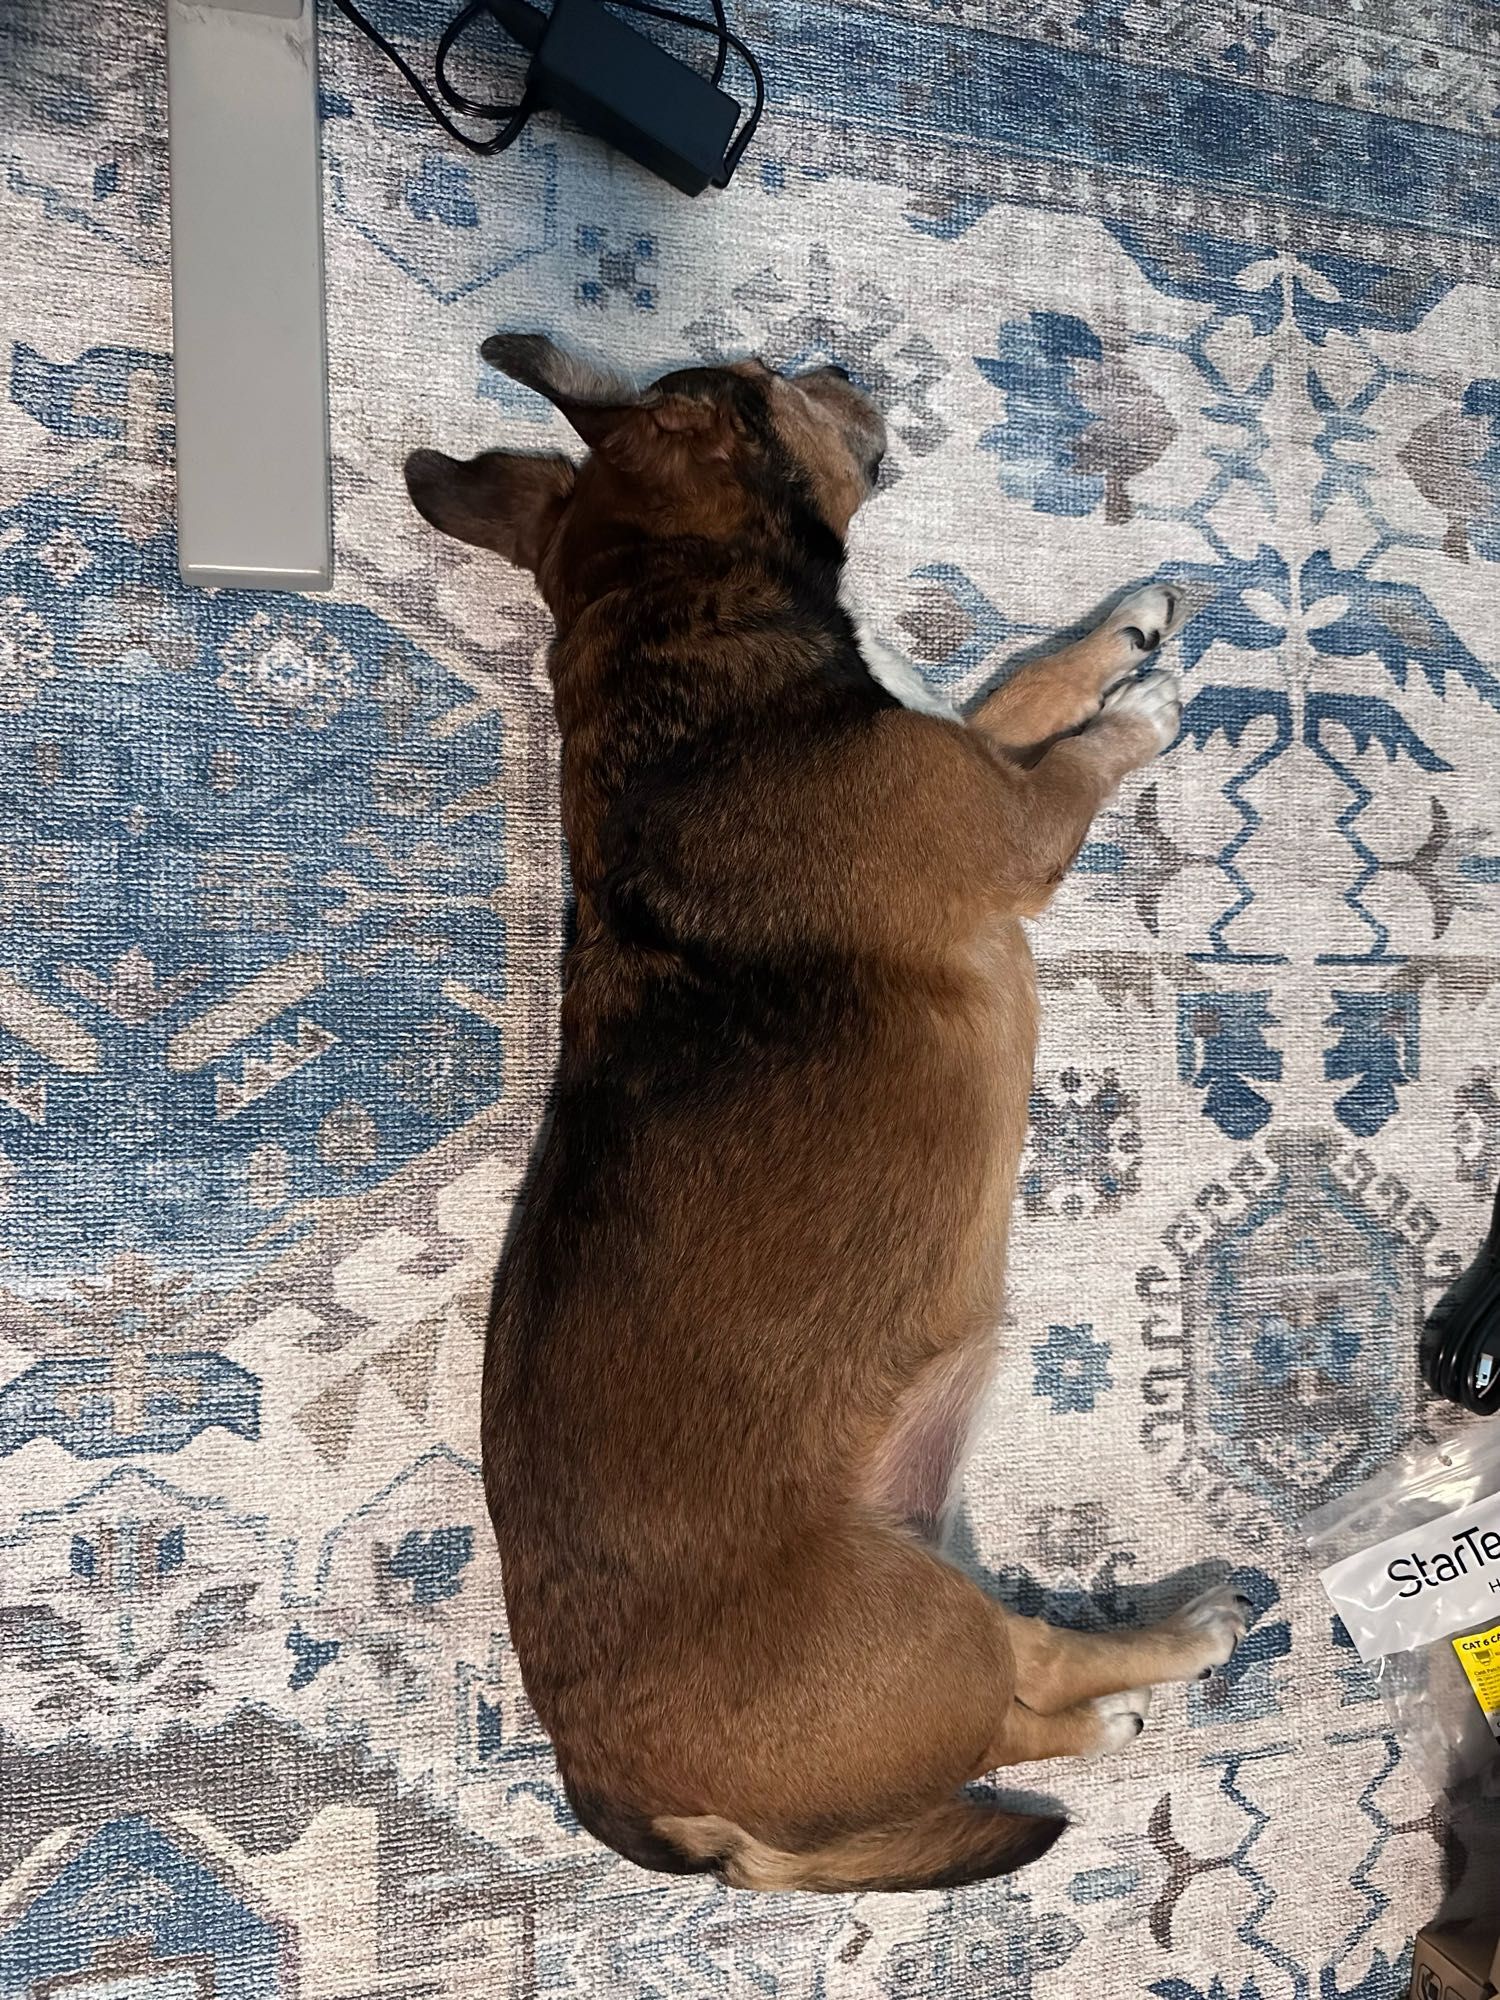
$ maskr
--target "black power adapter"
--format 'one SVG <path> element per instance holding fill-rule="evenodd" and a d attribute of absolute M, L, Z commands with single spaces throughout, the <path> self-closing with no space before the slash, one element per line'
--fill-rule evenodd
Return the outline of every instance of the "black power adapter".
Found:
<path fill-rule="evenodd" d="M 551 108 L 688 195 L 728 183 L 757 125 L 764 105 L 763 76 L 752 52 L 728 27 L 722 0 L 712 0 L 713 23 L 651 0 L 613 0 L 624 10 L 717 36 L 718 50 L 712 77 L 703 75 L 606 9 L 601 0 L 555 0 L 549 13 L 525 0 L 471 0 L 445 29 L 436 46 L 436 88 L 449 107 L 466 115 L 501 121 L 499 131 L 479 139 L 457 127 L 422 81 L 351 0 L 335 0 L 341 11 L 388 56 L 449 135 L 477 154 L 498 153 L 514 142 L 535 110 Z M 493 104 L 469 98 L 453 85 L 446 66 L 456 44 L 484 17 L 492 20 L 531 56 L 520 101 L 510 105 Z M 736 138 L 742 107 L 720 87 L 729 49 L 740 55 L 754 80 L 755 105 Z"/>
<path fill-rule="evenodd" d="M 714 83 L 608 12 L 597 0 L 555 0 L 549 16 L 524 0 L 488 0 L 489 12 L 533 55 L 526 86 L 541 107 L 553 108 L 582 129 L 601 138 L 687 195 L 699 194 L 721 175 L 740 113 L 740 105 Z"/>

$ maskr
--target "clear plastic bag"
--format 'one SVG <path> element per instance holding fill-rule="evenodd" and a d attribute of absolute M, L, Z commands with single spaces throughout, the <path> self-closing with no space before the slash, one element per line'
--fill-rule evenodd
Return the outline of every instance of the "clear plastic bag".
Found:
<path fill-rule="evenodd" d="M 1367 1664 L 1386 1701 L 1402 1745 L 1417 1770 L 1435 1791 L 1500 1796 L 1500 1747 L 1455 1651 L 1452 1638 L 1482 1622 L 1500 1621 L 1500 1596 L 1497 1592 L 1477 1618 L 1464 1618 L 1418 1643 L 1399 1644 L 1422 1629 L 1415 1611 L 1404 1631 L 1401 1606 L 1389 1607 L 1378 1615 L 1399 1645 Z M 1317 1511 L 1303 1523 L 1303 1534 L 1320 1570 L 1367 1553 L 1392 1537 L 1411 1537 L 1416 1548 L 1443 1544 L 1445 1529 L 1423 1538 L 1414 1532 L 1500 1496 L 1500 1426 L 1476 1426 L 1436 1446 L 1409 1450 L 1361 1485 Z M 1427 1630 L 1435 1622 L 1425 1604 Z M 1329 1591 L 1337 1609 L 1343 1610 L 1333 1588 Z M 1408 1562 L 1398 1574 L 1413 1575 Z"/>

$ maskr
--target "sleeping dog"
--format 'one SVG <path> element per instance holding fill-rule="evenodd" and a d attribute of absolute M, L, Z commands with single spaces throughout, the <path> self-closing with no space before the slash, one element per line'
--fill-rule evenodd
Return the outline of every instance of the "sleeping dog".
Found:
<path fill-rule="evenodd" d="M 932 1889 L 1010 1871 L 1046 1850 L 1065 1822 L 1003 1810 L 962 1787 L 994 1766 L 1124 1746 L 1142 1728 L 1151 1684 L 1204 1677 L 1232 1653 L 1251 1606 L 1226 1588 L 1145 1629 L 1083 1634 L 1010 1614 L 942 1555 L 954 1484 L 990 1370 L 1012 1192 L 1027 1119 L 1038 998 L 1023 921 L 1045 909 L 1105 799 L 1177 734 L 1176 679 L 1145 664 L 1173 626 L 1174 593 L 1139 589 L 1079 643 L 1023 666 L 964 718 L 942 709 L 903 658 L 871 639 L 844 601 L 844 537 L 885 450 L 880 415 L 840 368 L 783 378 L 757 362 L 675 372 L 641 393 L 529 336 L 498 336 L 484 358 L 553 402 L 589 449 L 584 459 L 490 451 L 467 463 L 422 450 L 405 467 L 411 498 L 431 524 L 531 572 L 557 624 L 549 663 L 561 736 L 562 813 L 577 900 L 553 1115 L 496 1282 L 481 1409 L 486 1483 L 521 1672 L 581 1823 L 633 1862 L 762 1889 Z"/>

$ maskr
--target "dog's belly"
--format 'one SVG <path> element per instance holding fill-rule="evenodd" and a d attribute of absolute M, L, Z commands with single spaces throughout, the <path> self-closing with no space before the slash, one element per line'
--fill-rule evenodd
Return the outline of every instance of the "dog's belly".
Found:
<path fill-rule="evenodd" d="M 927 1365 L 899 1403 L 891 1423 L 874 1456 L 864 1491 L 871 1508 L 905 1523 L 931 1541 L 944 1541 L 957 1503 L 959 1483 L 977 1430 L 994 1370 L 994 1331 L 988 1326 Z"/>
<path fill-rule="evenodd" d="M 862 1496 L 878 1511 L 896 1517 L 930 1539 L 943 1542 L 950 1527 L 964 1468 L 980 1424 L 994 1369 L 996 1329 L 1001 1313 L 1009 1220 L 1029 1101 L 1036 1020 L 1034 971 L 1025 941 L 1008 926 L 997 926 L 977 936 L 970 950 L 986 1005 L 975 1068 L 977 1090 L 990 1131 L 989 1167 L 971 1237 L 967 1311 L 950 1319 L 948 1339 L 912 1373 L 869 1459 Z"/>

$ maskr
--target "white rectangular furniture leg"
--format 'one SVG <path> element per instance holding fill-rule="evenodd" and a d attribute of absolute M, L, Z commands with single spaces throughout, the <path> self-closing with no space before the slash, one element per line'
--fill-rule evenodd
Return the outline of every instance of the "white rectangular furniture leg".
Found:
<path fill-rule="evenodd" d="M 187 584 L 316 590 L 332 583 L 327 381 L 314 0 L 167 0 L 172 266 L 179 568 Z"/>

